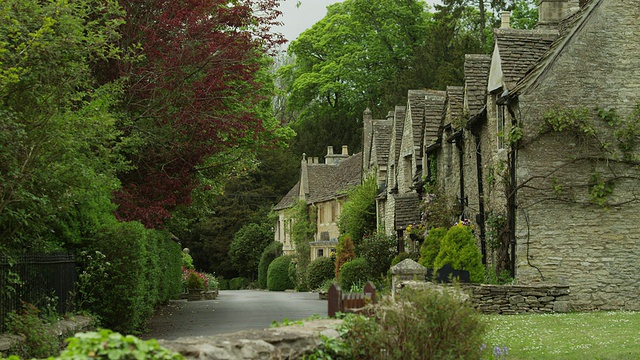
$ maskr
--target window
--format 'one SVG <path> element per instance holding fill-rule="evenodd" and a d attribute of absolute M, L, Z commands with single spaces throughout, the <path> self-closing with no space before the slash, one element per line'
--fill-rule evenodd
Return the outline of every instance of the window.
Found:
<path fill-rule="evenodd" d="M 324 223 L 324 206 L 320 205 L 318 207 L 318 213 L 319 223 Z"/>
<path fill-rule="evenodd" d="M 323 250 L 325 249 L 317 249 L 317 257 L 320 258 L 318 257 L 322 257 L 324 256 L 324 252 Z"/>

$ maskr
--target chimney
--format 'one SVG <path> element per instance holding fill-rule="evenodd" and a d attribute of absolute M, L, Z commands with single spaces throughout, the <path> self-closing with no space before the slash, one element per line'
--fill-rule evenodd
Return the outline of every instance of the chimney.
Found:
<path fill-rule="evenodd" d="M 506 29 L 510 28 L 510 11 L 503 11 L 501 14 L 501 27 L 499 28 Z"/>
<path fill-rule="evenodd" d="M 347 145 L 343 145 L 342 148 L 342 155 L 344 156 L 348 156 L 348 147 Z"/>
<path fill-rule="evenodd" d="M 539 18 L 537 28 L 546 29 L 557 29 L 561 21 L 579 11 L 580 7 L 580 0 L 539 0 Z"/>
<path fill-rule="evenodd" d="M 368 164 L 371 155 L 371 151 L 373 132 L 373 119 L 372 112 L 368 107 L 363 113 L 363 154 L 364 158 L 363 160 L 363 164 Z"/>

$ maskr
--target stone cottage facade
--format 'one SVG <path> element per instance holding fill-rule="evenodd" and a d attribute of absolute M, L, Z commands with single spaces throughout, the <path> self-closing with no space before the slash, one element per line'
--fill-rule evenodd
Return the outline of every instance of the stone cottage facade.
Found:
<path fill-rule="evenodd" d="M 420 220 L 418 205 L 422 178 L 435 169 L 437 181 L 458 211 L 458 217 L 472 220 L 485 265 L 501 267 L 512 273 L 520 284 L 551 283 L 571 286 L 571 306 L 576 310 L 609 309 L 640 310 L 640 271 L 640 226 L 637 220 L 640 209 L 640 131 L 640 34 L 640 5 L 622 0 L 553 1 L 541 0 L 539 26 L 533 30 L 509 29 L 508 15 L 504 16 L 502 28 L 495 30 L 495 46 L 491 55 L 467 55 L 465 59 L 465 81 L 462 87 L 450 86 L 443 92 L 410 90 L 406 107 L 398 107 L 386 118 L 391 131 L 384 184 L 377 201 L 379 230 L 403 237 L 402 231 L 409 223 Z"/>
<path fill-rule="evenodd" d="M 360 184 L 362 175 L 362 153 L 349 155 L 347 146 L 343 146 L 341 154 L 334 154 L 333 147 L 329 145 L 325 159 L 325 163 L 320 163 L 318 158 L 307 158 L 304 154 L 301 163 L 300 179 L 297 183 L 273 209 L 277 213 L 278 217 L 275 227 L 275 241 L 283 243 L 283 253 L 292 255 L 295 251 L 295 245 L 292 240 L 291 233 L 292 226 L 291 211 L 299 200 L 304 201 L 310 210 L 314 212 L 316 226 L 314 240 L 311 244 L 311 260 L 321 256 L 330 256 L 331 252 L 335 251 L 339 234 L 337 223 L 342 209 L 342 203 L 346 198 L 348 190 Z"/>

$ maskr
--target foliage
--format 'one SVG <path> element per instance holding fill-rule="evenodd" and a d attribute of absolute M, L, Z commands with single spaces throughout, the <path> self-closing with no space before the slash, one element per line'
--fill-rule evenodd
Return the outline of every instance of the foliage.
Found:
<path fill-rule="evenodd" d="M 23 304 L 23 310 L 20 314 L 12 313 L 8 314 L 8 329 L 10 333 L 24 336 L 24 342 L 20 342 L 16 348 L 12 348 L 12 352 L 25 358 L 42 358 L 53 355 L 58 353 L 60 349 L 60 341 L 51 325 L 44 322 L 39 316 L 40 311 L 31 304 Z"/>
<path fill-rule="evenodd" d="M 160 346 L 155 339 L 145 341 L 130 335 L 124 336 L 107 329 L 103 329 L 98 332 L 77 333 L 74 337 L 67 339 L 68 345 L 55 360 L 61 360 L 87 358 L 132 360 L 137 359 L 172 360 L 177 360 L 185 358 L 178 353 L 172 351 Z"/>
<path fill-rule="evenodd" d="M 370 267 L 370 274 L 374 277 L 383 277 L 388 273 L 392 262 L 397 253 L 397 238 L 392 235 L 387 235 L 383 232 L 377 232 L 372 235 L 366 236 L 363 241 L 358 252 L 362 258 L 364 258 Z"/>
<path fill-rule="evenodd" d="M 352 260 L 356 258 L 355 248 L 351 239 L 350 235 L 346 234 L 341 236 L 338 243 L 336 250 L 337 250 L 335 264 L 335 276 L 338 280 L 340 279 L 341 267 L 347 262 Z"/>
<path fill-rule="evenodd" d="M 292 229 L 291 234 L 292 240 L 295 245 L 296 258 L 295 273 L 296 275 L 294 283 L 297 290 L 305 291 L 308 289 L 307 280 L 307 268 L 310 262 L 310 247 L 309 243 L 314 240 L 314 236 L 316 227 L 316 221 L 315 216 L 316 212 L 314 207 L 309 208 L 304 200 L 299 200 L 291 210 Z"/>
<path fill-rule="evenodd" d="M 260 261 L 258 267 L 258 284 L 259 288 L 263 289 L 267 289 L 267 278 L 268 268 L 272 261 L 281 255 L 282 255 L 282 243 L 278 242 L 272 241 L 264 250 L 261 255 Z"/>
<path fill-rule="evenodd" d="M 347 145 L 352 149 L 361 147 L 357 120 L 368 105 L 376 112 L 385 113 L 390 104 L 379 104 L 384 88 L 384 83 L 393 79 L 401 69 L 409 67 L 415 45 L 424 39 L 429 14 L 425 11 L 426 2 L 419 0 L 401 2 L 386 0 L 365 1 L 357 0 L 347 0 L 328 6 L 325 17 L 304 32 L 289 45 L 288 52 L 294 56 L 295 62 L 281 67 L 280 76 L 284 81 L 290 109 L 300 111 L 296 129 L 301 137 L 297 142 L 298 152 L 313 156 L 321 156 L 327 145 Z"/>
<path fill-rule="evenodd" d="M 485 339 L 486 344 L 506 344 L 509 349 L 509 359 L 532 359 L 549 360 L 556 359 L 579 360 L 587 358 L 592 359 L 635 359 L 640 351 L 640 344 L 634 341 L 637 337 L 637 324 L 640 319 L 640 312 L 616 311 L 595 311 L 587 312 L 536 314 L 522 314 L 517 316 L 503 315 L 482 315 L 489 325 Z M 588 329 L 591 335 L 585 336 L 584 329 Z"/>
<path fill-rule="evenodd" d="M 81 265 L 80 270 L 76 284 L 76 293 L 78 297 L 77 302 L 79 308 L 82 309 L 89 307 L 96 302 L 100 294 L 97 290 L 100 283 L 107 280 L 111 270 L 111 263 L 107 261 L 106 256 L 98 250 L 91 253 L 87 251 L 80 251 L 77 260 Z"/>
<path fill-rule="evenodd" d="M 476 241 L 469 227 L 460 224 L 450 228 L 442 239 L 439 253 L 434 262 L 433 266 L 434 270 L 439 270 L 444 264 L 450 264 L 455 270 L 464 270 L 469 271 L 471 282 L 481 282 L 484 278 L 485 270 L 482 261 L 482 256 L 476 244 Z"/>
<path fill-rule="evenodd" d="M 365 258 L 356 258 L 350 261 L 349 261 L 343 265 L 340 270 L 340 275 L 339 284 L 342 289 L 350 289 L 353 284 L 359 283 L 363 283 L 372 278 L 370 267 L 370 265 Z"/>
<path fill-rule="evenodd" d="M 447 228 L 432 228 L 428 233 L 425 239 L 420 248 L 420 258 L 418 263 L 424 266 L 429 269 L 433 269 L 435 260 L 438 255 L 440 251 L 441 244 L 443 239 L 447 233 Z"/>
<path fill-rule="evenodd" d="M 517 0 L 513 2 L 513 8 L 510 20 L 510 26 L 515 29 L 534 29 L 538 22 L 538 7 L 534 0 Z"/>
<path fill-rule="evenodd" d="M 249 279 L 248 279 L 244 277 L 236 277 L 238 278 L 234 278 L 229 281 L 229 290 L 239 290 L 246 289 L 249 284 Z"/>
<path fill-rule="evenodd" d="M 250 223 L 243 226 L 234 236 L 229 249 L 229 253 L 233 267 L 244 277 L 254 279 L 257 277 L 259 261 L 262 253 L 268 244 L 273 241 L 274 235 L 271 222 L 266 222 L 259 223 Z"/>
<path fill-rule="evenodd" d="M 378 188 L 376 178 L 372 176 L 364 180 L 362 184 L 355 187 L 348 192 L 348 200 L 343 204 L 338 224 L 341 234 L 349 234 L 357 250 L 359 249 L 364 237 L 372 233 L 376 228 L 376 218 L 375 200 L 378 194 Z"/>
<path fill-rule="evenodd" d="M 204 285 L 205 285 L 204 289 L 205 291 L 218 290 L 220 285 L 219 281 L 215 275 L 208 273 L 204 273 L 205 278 Z"/>
<path fill-rule="evenodd" d="M 268 52 L 283 39 L 269 31 L 278 13 L 273 0 L 242 0 L 238 1 L 208 0 L 195 3 L 187 0 L 165 2 L 158 0 L 121 1 L 127 26 L 122 28 L 122 40 L 118 45 L 135 53 L 135 57 L 97 64 L 96 72 L 107 81 L 123 75 L 126 80 L 124 98 L 120 110 L 122 114 L 121 126 L 129 140 L 124 149 L 135 170 L 118 174 L 123 186 L 116 194 L 119 218 L 140 220 L 148 227 L 160 227 L 177 207 L 190 205 L 192 191 L 199 185 L 217 178 L 219 169 L 243 159 L 257 147 L 272 146 L 289 137 L 291 132 L 279 124 L 272 114 L 270 99 L 274 91 Z"/>
<path fill-rule="evenodd" d="M 427 229 L 434 228 L 450 228 L 454 223 L 455 219 L 459 212 L 453 205 L 453 201 L 446 196 L 441 187 L 430 187 L 426 189 L 424 197 L 421 203 L 422 214 L 421 218 L 421 222 L 425 227 Z"/>
<path fill-rule="evenodd" d="M 374 317 L 355 316 L 346 317 L 343 327 L 347 334 L 343 336 L 352 357 L 364 359 L 479 359 L 485 324 L 469 304 L 462 302 L 449 292 L 439 292 L 431 290 L 416 290 L 407 288 L 397 295 L 395 303 L 390 299 L 383 299 L 380 304 L 373 306 Z"/>
<path fill-rule="evenodd" d="M 119 154 L 116 143 L 121 134 L 117 129 L 113 108 L 121 91 L 121 83 L 96 84 L 91 73 L 91 64 L 101 59 L 107 60 L 120 56 L 119 52 L 111 46 L 118 37 L 116 31 L 122 23 L 120 9 L 115 1 L 82 0 L 71 2 L 64 1 L 6 0 L 0 6 L 0 121 L 0 231 L 0 251 L 23 250 L 43 251 L 58 249 L 61 245 L 80 243 L 86 230 L 100 226 L 102 216 L 107 216 L 115 209 L 110 201 L 112 192 L 119 186 L 115 171 L 126 169 L 127 165 Z"/>
<path fill-rule="evenodd" d="M 185 282 L 186 287 L 191 290 L 192 289 L 203 289 L 204 287 L 204 281 L 203 276 L 202 276 L 198 273 L 194 271 L 190 271 L 187 276 Z"/>
<path fill-rule="evenodd" d="M 190 269 L 193 270 L 194 268 L 193 262 L 193 258 L 188 253 L 183 251 L 181 254 L 181 264 L 182 268 Z"/>
<path fill-rule="evenodd" d="M 322 256 L 317 258 L 311 262 L 307 270 L 307 281 L 309 288 L 314 290 L 322 287 L 325 282 L 334 278 L 335 274 L 335 267 L 334 260 L 329 257 Z"/>
<path fill-rule="evenodd" d="M 279 257 L 272 261 L 268 268 L 267 279 L 267 289 L 270 291 L 282 291 L 290 289 L 294 289 L 295 285 L 291 281 L 289 277 L 289 267 L 293 257 L 288 255 L 284 255 Z"/>
<path fill-rule="evenodd" d="M 411 256 L 409 253 L 405 252 L 400 252 L 399 254 L 394 257 L 391 263 L 391 267 L 395 266 L 396 265 L 404 260 L 411 258 Z"/>
<path fill-rule="evenodd" d="M 131 333 L 139 330 L 153 313 L 155 306 L 172 298 L 177 298 L 182 291 L 180 266 L 181 252 L 179 244 L 172 241 L 169 233 L 146 229 L 139 223 L 119 223 L 114 218 L 112 223 L 105 223 L 104 228 L 87 238 L 84 245 L 89 254 L 98 251 L 106 256 L 105 260 L 110 264 L 107 278 L 96 277 L 92 283 L 95 294 L 100 294 L 88 305 L 86 309 L 99 316 L 103 325 L 118 331 Z"/>

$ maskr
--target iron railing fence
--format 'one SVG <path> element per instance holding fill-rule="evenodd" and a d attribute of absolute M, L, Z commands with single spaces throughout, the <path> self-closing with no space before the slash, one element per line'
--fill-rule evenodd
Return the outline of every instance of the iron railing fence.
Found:
<path fill-rule="evenodd" d="M 47 254 L 28 254 L 12 258 L 0 254 L 0 332 L 7 332 L 7 318 L 9 313 L 20 310 L 24 303 L 31 304 L 40 310 L 54 310 L 59 314 L 64 314 L 73 310 L 73 298 L 74 288 L 77 278 L 75 256 L 59 252 Z"/>

